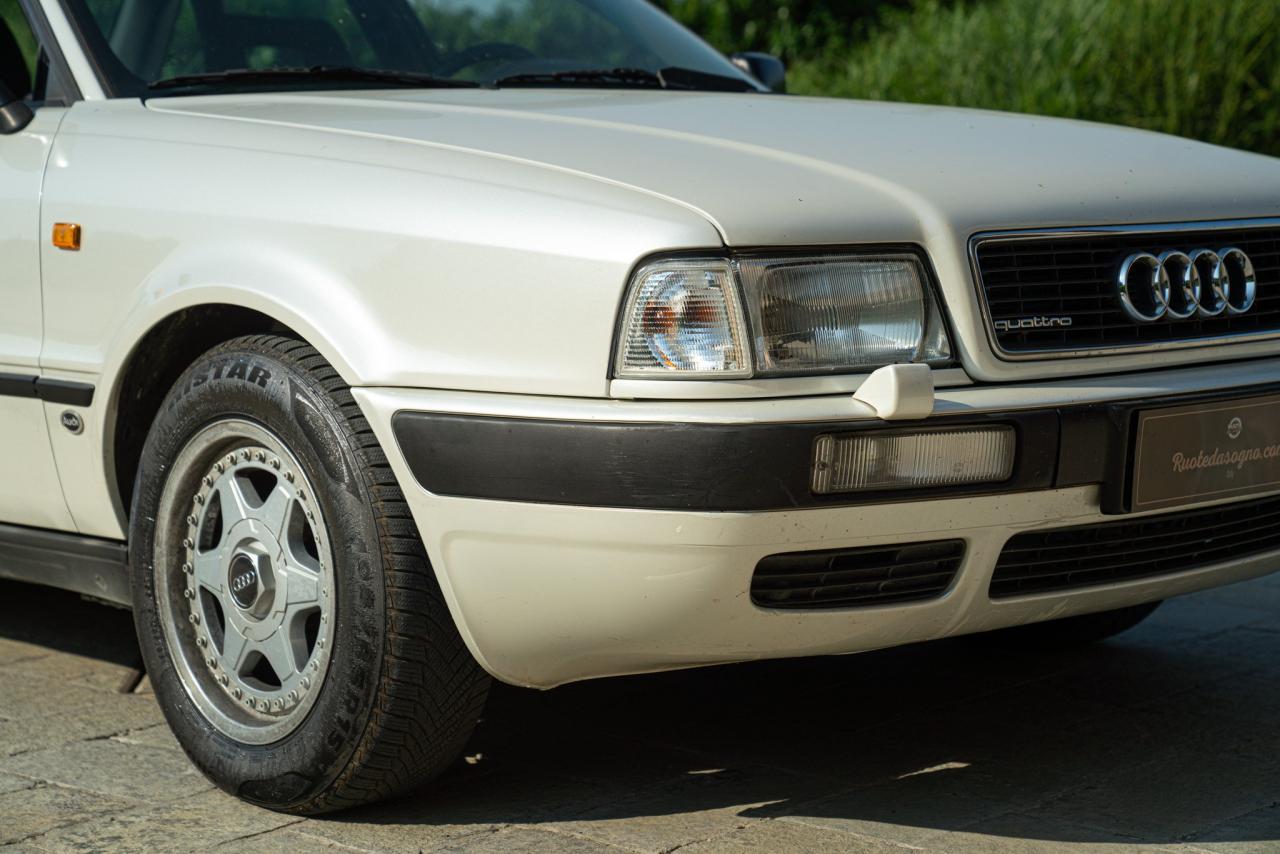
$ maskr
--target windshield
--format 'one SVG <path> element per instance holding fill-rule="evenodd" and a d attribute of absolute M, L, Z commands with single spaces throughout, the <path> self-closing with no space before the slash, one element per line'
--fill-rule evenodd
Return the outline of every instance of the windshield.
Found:
<path fill-rule="evenodd" d="M 126 97 L 230 91 L 422 85 L 492 85 L 518 81 L 543 85 L 636 85 L 672 68 L 741 80 L 750 80 L 727 59 L 644 0 L 65 0 L 111 94 Z M 628 75 L 589 75 L 589 71 L 630 70 Z"/>

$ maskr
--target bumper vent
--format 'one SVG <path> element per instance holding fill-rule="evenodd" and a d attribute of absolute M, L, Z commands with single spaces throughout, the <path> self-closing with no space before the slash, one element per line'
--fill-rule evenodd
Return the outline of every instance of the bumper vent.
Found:
<path fill-rule="evenodd" d="M 1055 591 L 1063 591 L 1172 574 L 1280 550 L 1280 497 L 1120 522 L 1019 534 L 1008 541 L 998 562 L 988 593 L 994 599 Z"/>
<path fill-rule="evenodd" d="M 932 542 L 842 550 L 805 552 L 776 555 L 765 558 L 757 565 L 751 584 L 752 601 L 760 607 L 778 609 L 811 609 L 852 608 L 928 600 L 943 596 L 955 578 L 964 555 L 964 542 L 960 540 Z"/>
<path fill-rule="evenodd" d="M 976 239 L 974 253 L 993 334 L 999 351 L 1010 356 L 1156 348 L 1181 343 L 1266 335 L 1280 331 L 1280 226 L 1271 224 L 1264 227 L 1159 231 L 1120 231 L 1103 233 L 1032 236 L 1004 235 Z M 1181 320 L 1167 318 L 1151 323 L 1135 322 L 1121 307 L 1116 281 L 1123 259 L 1136 252 L 1191 251 L 1202 247 L 1216 251 L 1230 246 L 1243 250 L 1253 262 L 1258 282 L 1256 304 L 1245 314 Z M 1071 325 L 1060 325 L 1068 317 Z"/>

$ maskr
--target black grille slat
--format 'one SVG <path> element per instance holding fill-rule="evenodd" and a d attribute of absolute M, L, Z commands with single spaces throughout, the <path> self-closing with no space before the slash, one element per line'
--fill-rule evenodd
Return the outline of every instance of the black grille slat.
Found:
<path fill-rule="evenodd" d="M 869 567 L 868 568 L 819 570 L 802 570 L 782 572 L 767 570 L 757 570 L 756 585 L 775 584 L 781 586 L 792 586 L 805 583 L 818 584 L 839 584 L 849 582 L 855 582 L 868 572 L 882 572 L 883 568 Z M 938 571 L 936 560 L 895 565 L 889 571 L 887 578 L 891 580 L 906 579 L 934 574 Z"/>
<path fill-rule="evenodd" d="M 1151 547 L 1136 545 L 1154 540 L 1163 540 L 1168 532 L 1162 530 L 1139 535 L 1124 536 L 1118 535 L 1105 540 L 1096 540 L 1083 545 L 1078 543 L 1048 544 L 1031 547 L 1007 546 L 1005 550 L 1006 557 L 1022 553 L 1041 556 L 1046 552 L 1077 550 L 1086 546 L 1109 549 L 1118 543 L 1137 546 L 1129 549 L 1129 553 L 1138 553 L 1159 547 Z M 1238 529 L 1255 530 L 1273 525 L 1280 524 L 1280 511 L 1226 525 L 1207 526 L 1200 529 L 1208 536 L 1229 537 L 1238 533 Z M 1064 560 L 1068 558 L 1053 558 L 1052 560 Z"/>
<path fill-rule="evenodd" d="M 1068 561 L 1062 560 L 1049 563 L 1011 563 L 1002 567 L 1008 571 L 1018 566 L 1022 568 L 1021 578 L 1030 579 L 1047 578 L 1066 574 L 1075 575 L 1092 572 L 1115 571 L 1122 573 L 1134 568 L 1158 564 L 1166 560 L 1192 561 L 1209 556 L 1216 556 L 1218 552 L 1234 553 L 1236 549 L 1255 544 L 1271 545 L 1273 537 L 1261 535 L 1257 537 L 1244 539 L 1236 542 L 1187 551 L 1175 548 L 1147 549 L 1135 554 L 1134 559 L 1116 560 L 1114 556 L 1093 556 L 1093 560 Z M 1140 558 L 1136 554 L 1143 554 Z"/>
<path fill-rule="evenodd" d="M 994 335 L 1001 350 L 1011 354 L 1139 347 L 1154 344 L 1280 332 L 1280 226 L 1270 224 L 1260 227 L 1152 232 L 1120 232 L 1082 236 L 1062 235 L 1027 238 L 993 238 L 979 242 L 975 253 L 990 320 L 1014 321 L 1033 317 L 1073 317 L 1073 326 L 996 331 Z M 1176 321 L 1168 318 L 1150 324 L 1134 322 L 1122 309 L 1115 288 L 1115 278 L 1125 257 L 1136 252 L 1189 251 L 1198 248 L 1218 250 L 1230 246 L 1238 247 L 1251 257 L 1258 280 L 1258 297 L 1252 310 L 1246 314 Z"/>
<path fill-rule="evenodd" d="M 1018 534 L 1008 541 L 997 564 L 989 590 L 991 598 L 998 599 L 1043 592 L 1068 590 L 1182 572 L 1280 550 L 1280 496 L 1208 508 L 1093 525 Z"/>
<path fill-rule="evenodd" d="M 922 601 L 940 597 L 950 588 L 964 558 L 964 543 L 960 540 L 942 541 L 830 551 L 805 552 L 776 555 L 765 558 L 757 565 L 751 584 L 752 602 L 761 607 L 783 609 L 815 609 L 848 608 Z"/>

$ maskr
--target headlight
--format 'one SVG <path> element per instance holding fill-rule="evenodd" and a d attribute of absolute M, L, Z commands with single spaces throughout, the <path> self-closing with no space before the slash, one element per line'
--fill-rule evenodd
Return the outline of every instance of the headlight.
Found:
<path fill-rule="evenodd" d="M 869 371 L 888 364 L 948 362 L 952 353 L 940 311 L 919 257 L 906 254 L 839 254 L 787 257 L 746 257 L 736 260 L 682 260 L 656 263 L 643 268 L 633 280 L 624 312 L 616 373 L 619 378 L 727 378 Z"/>

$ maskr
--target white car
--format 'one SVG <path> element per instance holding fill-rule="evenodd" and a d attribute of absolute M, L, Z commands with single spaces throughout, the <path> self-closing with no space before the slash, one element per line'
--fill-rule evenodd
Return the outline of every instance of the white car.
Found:
<path fill-rule="evenodd" d="M 133 608 L 146 667 L 172 728 L 198 767 L 227 791 L 271 808 L 309 814 L 390 796 L 437 774 L 456 758 L 481 712 L 490 678 L 542 689 L 582 679 L 756 659 L 843 653 L 1016 626 L 1027 639 L 1087 641 L 1131 627 L 1162 599 L 1280 569 L 1280 161 L 1125 128 L 972 111 L 782 96 L 780 64 L 758 54 L 726 59 L 642 0 L 23 0 L 0 4 L 0 239 L 0 576 L 55 585 Z"/>

